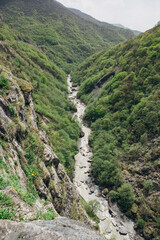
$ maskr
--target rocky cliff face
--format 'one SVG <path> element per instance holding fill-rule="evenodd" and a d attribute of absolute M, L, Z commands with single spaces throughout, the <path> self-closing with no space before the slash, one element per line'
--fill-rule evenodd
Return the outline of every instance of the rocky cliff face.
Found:
<path fill-rule="evenodd" d="M 46 133 L 37 126 L 37 117 L 34 109 L 34 105 L 32 99 L 32 85 L 28 82 L 13 76 L 11 72 L 1 67 L 0 70 L 0 83 L 1 87 L 0 104 L 0 140 L 1 144 L 0 149 L 0 211 L 1 219 L 22 220 L 29 220 L 42 219 L 51 220 L 57 215 L 68 217 L 85 222 L 87 224 L 91 224 L 81 204 L 79 195 L 56 155 L 49 144 Z M 8 225 L 13 227 L 13 222 Z M 63 237 L 59 239 L 69 239 Z M 37 228 L 41 228 L 39 227 L 36 222 Z M 6 226 L 6 221 L 3 226 Z"/>

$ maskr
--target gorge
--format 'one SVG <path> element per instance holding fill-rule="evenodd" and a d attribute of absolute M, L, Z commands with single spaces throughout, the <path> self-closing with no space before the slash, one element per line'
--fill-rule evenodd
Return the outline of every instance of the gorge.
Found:
<path fill-rule="evenodd" d="M 87 202 L 96 200 L 99 204 L 96 214 L 99 220 L 99 227 L 100 233 L 108 239 L 113 238 L 120 240 L 135 240 L 144 239 L 137 235 L 134 229 L 134 223 L 122 214 L 116 205 L 110 207 L 106 198 L 102 196 L 102 192 L 97 185 L 93 182 L 93 178 L 91 176 L 90 170 L 92 155 L 92 151 L 89 145 L 89 137 L 92 130 L 84 123 L 83 118 L 86 107 L 84 103 L 81 102 L 81 100 L 77 99 L 78 87 L 73 86 L 73 84 L 71 80 L 71 76 L 69 74 L 67 81 L 68 83 L 69 97 L 76 106 L 77 110 L 74 116 L 78 121 L 81 127 L 81 130 L 83 134 L 79 141 L 79 153 L 75 157 L 75 170 L 74 183 L 81 197 Z"/>
<path fill-rule="evenodd" d="M 156 26 L 148 31 L 135 37 L 132 31 L 101 22 L 73 9 L 68 9 L 54 0 L 1 0 L 0 5 L 0 240 L 17 240 L 21 239 L 34 240 L 50 239 L 79 240 L 99 240 L 103 239 L 112 240 L 159 240 L 160 230 L 160 102 L 160 26 Z"/>

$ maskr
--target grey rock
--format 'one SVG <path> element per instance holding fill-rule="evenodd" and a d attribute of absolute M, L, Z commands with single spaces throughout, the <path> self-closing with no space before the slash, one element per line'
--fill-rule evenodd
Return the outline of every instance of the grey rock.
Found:
<path fill-rule="evenodd" d="M 41 179 L 39 183 L 37 185 L 36 183 L 36 188 L 38 192 L 39 196 L 44 198 L 47 199 L 48 194 L 48 190 L 42 179 Z"/>
<path fill-rule="evenodd" d="M 0 239 L 3 240 L 18 240 L 22 239 L 29 240 L 103 240 L 105 239 L 96 232 L 87 227 L 83 224 L 79 222 L 65 218 L 58 218 L 52 221 L 43 221 L 27 222 L 23 222 L 19 223 L 10 221 L 0 221 Z"/>
<path fill-rule="evenodd" d="M 12 122 L 11 121 L 10 118 L 8 118 L 3 109 L 0 107 L 0 121 L 1 119 L 0 124 L 0 135 L 2 136 L 6 133 L 8 132 L 8 123 Z"/>
<path fill-rule="evenodd" d="M 7 97 L 8 101 L 12 103 L 14 102 L 18 102 L 19 91 L 18 90 L 15 85 L 15 88 L 11 91 L 10 92 Z"/>
<path fill-rule="evenodd" d="M 24 92 L 25 105 L 27 105 L 27 106 L 31 103 L 32 99 L 32 97 L 31 92 Z"/>
<path fill-rule="evenodd" d="M 11 113 L 9 107 L 7 103 L 1 95 L 0 97 L 0 106 L 4 111 L 6 115 L 10 117 L 11 115 Z"/>
<path fill-rule="evenodd" d="M 122 235 L 127 235 L 127 232 L 125 228 L 124 227 L 120 227 L 119 229 L 119 233 Z"/>

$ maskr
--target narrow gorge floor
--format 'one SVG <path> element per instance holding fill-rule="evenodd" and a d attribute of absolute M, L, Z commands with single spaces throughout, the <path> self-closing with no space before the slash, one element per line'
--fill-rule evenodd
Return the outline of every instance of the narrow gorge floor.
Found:
<path fill-rule="evenodd" d="M 78 87 L 73 87 L 70 75 L 69 75 L 67 80 L 68 84 L 69 97 L 71 101 L 76 105 L 77 111 L 74 116 L 78 121 L 81 127 L 82 132 L 85 133 L 83 137 L 79 139 L 79 153 L 75 157 L 75 174 L 74 183 L 79 193 L 83 199 L 87 202 L 93 200 L 97 200 L 100 204 L 99 209 L 96 214 L 100 221 L 99 224 L 100 233 L 108 239 L 114 238 L 117 240 L 136 240 L 143 239 L 137 235 L 134 229 L 134 223 L 130 220 L 118 209 L 117 205 L 115 205 L 110 208 L 107 200 L 101 196 L 101 192 L 98 186 L 94 184 L 94 183 L 90 175 L 90 170 L 92 154 L 92 151 L 89 146 L 88 142 L 89 136 L 91 133 L 91 129 L 87 127 L 84 123 L 82 119 L 86 108 L 85 104 L 80 101 L 77 97 Z"/>

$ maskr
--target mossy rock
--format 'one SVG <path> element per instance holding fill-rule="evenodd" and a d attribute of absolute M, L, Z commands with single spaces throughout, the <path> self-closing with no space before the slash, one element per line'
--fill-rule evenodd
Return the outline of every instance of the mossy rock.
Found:
<path fill-rule="evenodd" d="M 27 93 L 31 92 L 33 88 L 31 83 L 30 83 L 25 80 L 21 79 L 16 79 L 19 86 L 23 92 L 27 92 Z"/>

